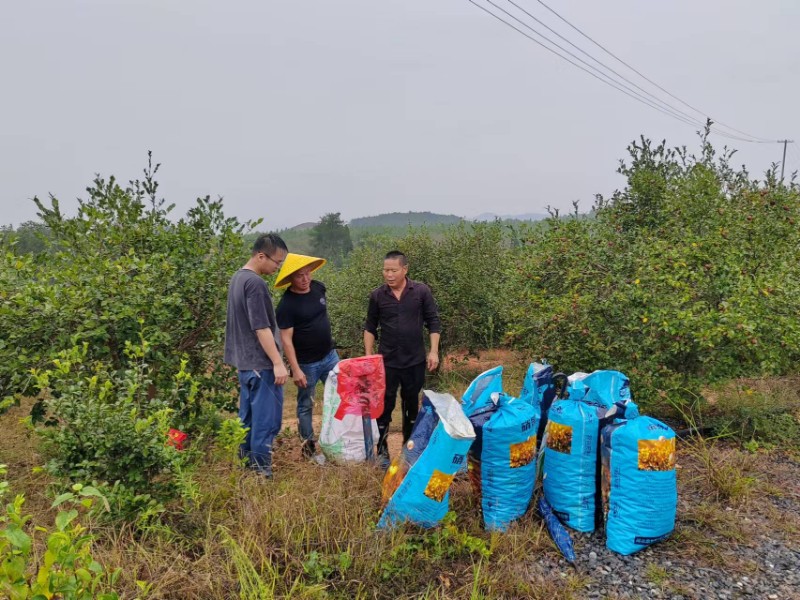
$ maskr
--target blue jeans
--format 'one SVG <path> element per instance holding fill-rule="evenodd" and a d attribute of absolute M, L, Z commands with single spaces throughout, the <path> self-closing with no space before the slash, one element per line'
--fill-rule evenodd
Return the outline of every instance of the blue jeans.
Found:
<path fill-rule="evenodd" d="M 324 386 L 330 371 L 340 361 L 336 350 L 332 350 L 320 361 L 298 365 L 306 376 L 307 384 L 306 388 L 298 388 L 297 401 L 297 413 L 299 434 L 303 441 L 314 441 L 314 436 L 312 422 L 312 418 L 314 394 L 317 382 L 321 381 Z"/>
<path fill-rule="evenodd" d="M 274 439 L 281 429 L 283 405 L 283 387 L 275 384 L 274 372 L 270 369 L 260 370 L 238 371 L 241 389 L 240 394 L 239 417 L 245 427 L 249 428 L 244 442 L 240 447 L 240 455 L 247 460 L 250 467 L 267 476 L 272 476 L 272 447 Z"/>

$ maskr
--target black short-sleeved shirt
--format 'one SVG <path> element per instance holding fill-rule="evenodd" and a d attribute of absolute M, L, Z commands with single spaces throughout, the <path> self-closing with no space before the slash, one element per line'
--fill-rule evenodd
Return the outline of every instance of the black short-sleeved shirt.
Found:
<path fill-rule="evenodd" d="M 272 369 L 273 365 L 260 344 L 256 331 L 262 329 L 271 329 L 277 346 L 281 348 L 272 300 L 266 282 L 252 270 L 242 268 L 232 276 L 228 290 L 224 358 L 225 363 L 233 366 L 240 370 L 255 370 Z"/>
<path fill-rule="evenodd" d="M 441 325 L 438 310 L 430 289 L 427 285 L 407 278 L 405 287 L 399 301 L 386 283 L 370 293 L 367 318 L 364 329 L 377 337 L 380 327 L 379 346 L 378 351 L 384 358 L 384 365 L 393 368 L 405 368 L 417 365 L 426 360 L 426 355 L 423 334 L 423 325 L 427 327 L 430 333 L 441 333 Z"/>
<path fill-rule="evenodd" d="M 325 285 L 312 279 L 310 289 L 307 293 L 301 294 L 293 292 L 289 289 L 285 292 L 277 307 L 277 321 L 279 329 L 286 329 L 293 328 L 292 342 L 299 364 L 306 364 L 322 360 L 334 347 L 327 307 Z"/>

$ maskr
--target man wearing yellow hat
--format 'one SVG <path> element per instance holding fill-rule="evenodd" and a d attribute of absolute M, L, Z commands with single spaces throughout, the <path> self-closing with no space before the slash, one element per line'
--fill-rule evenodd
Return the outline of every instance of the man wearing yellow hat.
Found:
<path fill-rule="evenodd" d="M 321 282 L 312 279 L 312 274 L 326 263 L 325 259 L 289 253 L 276 280 L 276 289 L 287 288 L 277 307 L 277 322 L 280 329 L 285 355 L 289 363 L 293 380 L 298 389 L 297 404 L 298 430 L 303 443 L 302 448 L 303 455 L 321 464 L 324 460 L 323 454 L 317 454 L 312 422 L 314 393 L 317 382 L 325 383 L 328 375 L 339 360 L 333 341 L 327 309 L 326 288 Z"/>

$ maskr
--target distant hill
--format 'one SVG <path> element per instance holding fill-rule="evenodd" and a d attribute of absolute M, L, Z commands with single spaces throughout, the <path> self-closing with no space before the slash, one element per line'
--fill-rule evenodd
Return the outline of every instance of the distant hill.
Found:
<path fill-rule="evenodd" d="M 500 215 L 493 213 L 483 213 L 471 219 L 474 221 L 493 221 L 496 219 L 518 221 L 537 221 L 547 219 L 548 215 L 540 213 L 528 213 L 512 215 Z"/>
<path fill-rule="evenodd" d="M 372 227 L 404 227 L 409 225 L 418 226 L 425 224 L 429 225 L 450 224 L 461 222 L 464 219 L 455 215 L 449 215 L 426 212 L 406 212 L 404 213 L 390 213 L 352 219 L 348 224 L 351 228 Z"/>
<path fill-rule="evenodd" d="M 310 229 L 316 226 L 318 222 L 306 222 L 293 226 L 287 230 L 294 231 L 301 231 Z"/>

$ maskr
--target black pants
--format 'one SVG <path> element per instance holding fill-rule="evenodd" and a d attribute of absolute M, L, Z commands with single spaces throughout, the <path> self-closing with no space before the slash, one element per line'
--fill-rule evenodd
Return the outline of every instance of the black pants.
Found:
<path fill-rule="evenodd" d="M 426 363 L 422 363 L 406 368 L 399 368 L 385 367 L 386 381 L 386 387 L 383 414 L 376 420 L 379 431 L 378 454 L 388 455 L 387 436 L 396 402 L 398 386 L 401 394 L 403 444 L 409 439 L 419 408 L 419 396 L 424 383 Z"/>

